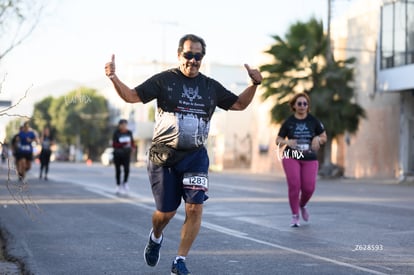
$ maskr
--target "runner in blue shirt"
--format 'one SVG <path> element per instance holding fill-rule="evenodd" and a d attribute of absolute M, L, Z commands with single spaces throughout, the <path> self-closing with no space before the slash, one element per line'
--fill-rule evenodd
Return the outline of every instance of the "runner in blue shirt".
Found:
<path fill-rule="evenodd" d="M 24 122 L 23 129 L 19 132 L 18 137 L 18 142 L 16 145 L 16 153 L 17 169 L 20 180 L 24 180 L 26 176 L 26 172 L 31 169 L 31 163 L 33 159 L 33 148 L 32 143 L 37 141 L 36 135 L 30 128 L 29 122 Z"/>

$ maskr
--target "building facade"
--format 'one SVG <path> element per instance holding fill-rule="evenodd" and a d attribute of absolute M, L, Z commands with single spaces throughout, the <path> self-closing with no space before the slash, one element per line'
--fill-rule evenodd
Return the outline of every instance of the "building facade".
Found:
<path fill-rule="evenodd" d="M 403 180 L 413 175 L 414 169 L 414 131 L 414 122 L 413 118 L 414 100 L 414 2 L 405 0 L 397 1 L 358 1 L 346 15 L 346 46 L 343 50 L 346 57 L 353 57 L 357 59 L 355 74 L 356 101 L 366 110 L 367 118 L 362 121 L 359 130 L 355 136 L 346 137 L 349 141 L 344 144 L 345 160 L 344 164 L 346 176 L 360 178 L 396 178 Z"/>
<path fill-rule="evenodd" d="M 399 139 L 397 150 L 398 152 L 398 177 L 402 180 L 414 176 L 414 70 L 414 0 L 400 0 L 398 1 L 384 1 L 380 10 L 380 29 L 379 34 L 377 72 L 378 70 L 377 89 L 378 93 L 398 95 Z"/>

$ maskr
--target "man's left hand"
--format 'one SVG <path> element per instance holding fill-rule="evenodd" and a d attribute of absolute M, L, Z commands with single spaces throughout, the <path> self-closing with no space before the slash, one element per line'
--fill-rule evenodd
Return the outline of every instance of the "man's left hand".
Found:
<path fill-rule="evenodd" d="M 251 78 L 254 85 L 258 85 L 261 84 L 263 78 L 259 70 L 255 69 L 252 69 L 248 64 L 244 64 L 245 67 L 247 71 L 250 78 Z"/>

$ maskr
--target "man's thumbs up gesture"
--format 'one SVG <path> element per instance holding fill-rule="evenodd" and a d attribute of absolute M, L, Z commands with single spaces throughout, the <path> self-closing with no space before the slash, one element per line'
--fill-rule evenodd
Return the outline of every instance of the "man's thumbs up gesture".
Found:
<path fill-rule="evenodd" d="M 254 85 L 260 85 L 263 78 L 259 70 L 255 69 L 252 69 L 248 64 L 244 64 L 245 67 L 247 71 L 250 78 L 251 78 Z"/>
<path fill-rule="evenodd" d="M 116 55 L 112 54 L 111 61 L 107 63 L 106 62 L 105 68 L 105 72 L 106 76 L 110 77 L 108 78 L 113 78 L 115 75 L 115 56 Z"/>

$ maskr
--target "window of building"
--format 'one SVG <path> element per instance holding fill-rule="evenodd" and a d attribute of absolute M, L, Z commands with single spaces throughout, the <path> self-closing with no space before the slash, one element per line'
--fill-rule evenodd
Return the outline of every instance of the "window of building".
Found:
<path fill-rule="evenodd" d="M 411 64 L 414 64 L 414 0 L 396 0 L 384 3 L 381 9 L 381 69 L 384 69 Z"/>
<path fill-rule="evenodd" d="M 408 4 L 407 9 L 407 27 L 408 31 L 407 40 L 407 49 L 408 59 L 408 63 L 414 63 L 414 3 L 412 2 Z"/>

